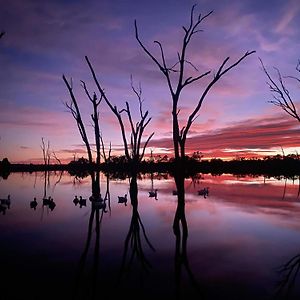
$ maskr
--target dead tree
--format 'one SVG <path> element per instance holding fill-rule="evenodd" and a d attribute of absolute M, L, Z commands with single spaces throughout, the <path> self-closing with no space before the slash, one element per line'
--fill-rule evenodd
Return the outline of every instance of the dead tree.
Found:
<path fill-rule="evenodd" d="M 143 158 L 148 144 L 150 140 L 154 134 L 154 132 L 150 134 L 142 146 L 142 140 L 145 129 L 151 120 L 151 117 L 148 117 L 149 111 L 143 112 L 142 103 L 142 93 L 141 86 L 137 89 L 135 88 L 131 78 L 131 87 L 133 91 L 136 95 L 139 102 L 139 106 L 140 120 L 134 123 L 131 113 L 130 107 L 128 102 L 126 100 L 126 107 L 120 110 L 118 109 L 116 105 L 112 105 L 110 100 L 105 93 L 104 90 L 97 77 L 93 67 L 87 56 L 84 56 L 91 72 L 96 85 L 101 96 L 105 101 L 117 119 L 121 130 L 121 133 L 124 146 L 125 155 L 128 162 L 132 164 L 138 164 Z M 130 124 L 131 130 L 130 142 L 127 141 L 125 130 L 125 125 L 122 116 L 123 111 L 125 113 Z"/>
<path fill-rule="evenodd" d="M 160 59 L 151 53 L 141 40 L 139 36 L 137 23 L 135 20 L 135 37 L 142 49 L 159 69 L 166 79 L 167 85 L 172 98 L 172 113 L 173 135 L 174 154 L 176 159 L 185 158 L 185 147 L 187 136 L 192 125 L 198 116 L 198 113 L 206 97 L 214 85 L 228 72 L 235 67 L 247 57 L 256 51 L 248 51 L 236 61 L 230 64 L 229 63 L 230 57 L 225 58 L 200 95 L 193 110 L 190 113 L 186 121 L 185 125 L 180 128 L 179 121 L 179 115 L 180 111 L 178 108 L 179 101 L 183 90 L 195 82 L 196 82 L 212 73 L 213 71 L 209 70 L 195 77 L 186 75 L 186 66 L 192 66 L 197 71 L 198 71 L 194 64 L 187 59 L 187 50 L 194 36 L 201 31 L 200 26 L 204 20 L 212 14 L 212 11 L 205 15 L 200 14 L 195 18 L 195 4 L 191 10 L 189 26 L 182 26 L 184 32 L 181 49 L 177 53 L 178 60 L 172 65 L 168 65 L 164 50 L 162 43 L 158 41 L 153 42 L 158 45 L 160 53 Z"/>
<path fill-rule="evenodd" d="M 47 166 L 50 164 L 50 156 L 51 158 L 50 149 L 50 142 L 49 140 L 46 147 L 46 145 L 43 136 L 42 139 L 42 143 L 41 147 L 43 155 L 44 165 Z"/>
<path fill-rule="evenodd" d="M 103 138 L 101 132 L 100 134 L 100 139 L 102 152 L 102 156 L 104 160 L 105 163 L 108 163 L 110 161 L 111 157 L 111 143 L 110 141 L 108 153 L 105 152 L 105 148 Z"/>
<path fill-rule="evenodd" d="M 101 157 L 100 150 L 100 135 L 99 118 L 99 114 L 98 107 L 100 104 L 102 99 L 102 95 L 98 101 L 98 99 L 96 93 L 93 93 L 93 96 L 91 96 L 88 90 L 84 81 L 81 81 L 81 82 L 86 94 L 91 102 L 92 102 L 93 108 L 93 114 L 91 114 L 91 117 L 93 121 L 94 131 L 95 136 L 96 152 L 96 164 L 99 165 L 100 163 L 100 155 Z"/>
<path fill-rule="evenodd" d="M 52 155 L 54 158 L 59 164 L 60 166 L 62 164 L 61 161 L 57 156 L 54 150 L 52 153 Z"/>
<path fill-rule="evenodd" d="M 261 59 L 260 60 L 263 70 L 266 75 L 268 79 L 267 84 L 273 96 L 273 100 L 268 101 L 276 106 L 280 107 L 281 109 L 289 115 L 294 118 L 300 123 L 300 117 L 299 115 L 293 99 L 292 98 L 289 90 L 287 86 L 279 69 L 274 67 L 278 78 L 274 79 L 267 70 L 263 63 Z M 284 78 L 290 78 L 297 81 L 300 85 L 300 78 L 293 76 L 287 76 Z M 300 59 L 296 66 L 296 71 L 300 73 Z"/>
<path fill-rule="evenodd" d="M 72 114 L 74 118 L 76 121 L 79 132 L 84 143 L 86 147 L 88 156 L 89 163 L 92 164 L 93 161 L 91 148 L 85 128 L 81 115 L 80 110 L 78 106 L 77 101 L 73 92 L 73 90 L 72 81 L 70 84 L 64 75 L 62 77 L 70 95 L 71 101 L 70 103 L 66 102 L 65 103 L 66 106 Z"/>

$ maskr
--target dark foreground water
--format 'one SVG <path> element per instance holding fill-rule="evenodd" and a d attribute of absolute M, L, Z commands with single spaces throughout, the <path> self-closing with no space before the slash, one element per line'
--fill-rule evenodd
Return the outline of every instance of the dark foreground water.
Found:
<path fill-rule="evenodd" d="M 105 202 L 95 207 L 89 199 L 92 193 L 91 177 L 77 180 L 67 174 L 52 173 L 48 178 L 44 173 L 30 174 L 13 173 L 6 180 L 0 179 L 0 198 L 5 199 L 10 194 L 10 206 L 2 200 L 0 216 L 0 299 L 115 299 L 128 296 L 140 299 L 300 299 L 299 279 L 297 273 L 300 263 L 300 216 L 298 181 L 258 177 L 237 178 L 231 175 L 214 176 L 205 175 L 185 180 L 185 204 L 178 198 L 173 178 L 168 176 L 145 175 L 137 180 L 137 199 L 131 204 L 129 179 L 123 180 L 109 179 L 101 174 L 100 186 L 101 194 Z M 75 195 L 87 198 L 86 206 L 73 203 Z M 198 191 L 209 186 L 209 196 L 198 195 Z M 128 200 L 126 204 L 118 202 L 118 196 L 126 195 Z M 157 191 L 157 197 L 149 197 L 149 191 Z M 54 200 L 43 204 L 43 199 L 50 196 Z M 33 202 L 35 196 L 37 201 L 36 209 Z M 181 214 L 177 215 L 179 207 Z"/>

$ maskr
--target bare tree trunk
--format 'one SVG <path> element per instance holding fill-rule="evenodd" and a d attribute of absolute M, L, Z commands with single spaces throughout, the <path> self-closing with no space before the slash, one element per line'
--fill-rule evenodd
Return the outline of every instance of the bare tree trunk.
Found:
<path fill-rule="evenodd" d="M 57 156 L 55 152 L 54 151 L 52 152 L 54 159 L 55 157 L 55 159 L 59 164 L 60 165 L 61 165 L 61 161 Z"/>
<path fill-rule="evenodd" d="M 64 75 L 63 74 L 63 79 L 68 90 L 71 98 L 71 103 L 65 103 L 66 107 L 69 109 L 77 123 L 77 126 L 83 141 L 85 145 L 87 150 L 89 163 L 92 164 L 93 160 L 92 158 L 92 154 L 90 145 L 86 132 L 85 127 L 83 123 L 78 105 L 76 99 L 74 95 L 72 86 L 68 81 Z"/>
<path fill-rule="evenodd" d="M 102 95 L 98 101 L 96 94 L 94 93 L 92 97 L 88 91 L 88 90 L 84 81 L 80 81 L 82 82 L 82 85 L 89 99 L 92 103 L 93 107 L 93 113 L 91 116 L 92 119 L 94 124 L 95 142 L 96 146 L 96 163 L 98 167 L 100 164 L 100 156 L 101 158 L 100 149 L 100 135 L 99 116 L 98 107 L 100 104 L 102 99 Z"/>
<path fill-rule="evenodd" d="M 131 80 L 131 86 L 133 91 L 136 95 L 139 102 L 140 120 L 134 124 L 131 114 L 129 103 L 126 100 L 126 108 L 118 110 L 117 106 L 113 106 L 108 98 L 105 93 L 103 88 L 100 84 L 95 73 L 94 69 L 87 56 L 85 58 L 90 70 L 96 85 L 101 96 L 105 101 L 118 120 L 121 131 L 124 147 L 125 154 L 127 161 L 135 166 L 141 161 L 145 154 L 145 150 L 150 140 L 154 134 L 154 132 L 149 136 L 144 144 L 142 151 L 141 148 L 141 144 L 144 131 L 147 126 L 152 119 L 148 116 L 148 110 L 144 114 L 142 107 L 142 101 L 141 97 L 142 93 L 141 88 L 137 89 L 133 86 L 132 79 Z M 122 117 L 123 112 L 127 113 L 127 118 L 130 124 L 131 130 L 131 137 L 130 141 L 131 149 L 130 153 L 128 143 L 126 136 L 125 131 L 125 126 Z"/>
<path fill-rule="evenodd" d="M 180 143 L 179 136 L 179 125 L 178 120 L 177 105 L 174 105 L 174 103 L 176 103 L 179 101 L 173 101 L 173 112 L 172 110 L 173 124 L 173 138 L 174 152 L 175 158 L 177 161 L 180 157 L 179 150 L 179 141 Z"/>
<path fill-rule="evenodd" d="M 205 98 L 210 90 L 219 80 L 223 75 L 236 66 L 248 56 L 254 53 L 256 51 L 248 51 L 239 59 L 230 65 L 226 66 L 229 60 L 229 56 L 225 59 L 218 69 L 216 73 L 207 85 L 187 120 L 186 125 L 180 128 L 178 120 L 178 115 L 180 112 L 178 105 L 182 91 L 188 86 L 211 74 L 211 70 L 205 72 L 195 77 L 189 76 L 190 77 L 185 76 L 185 67 L 190 66 L 198 71 L 194 64 L 187 60 L 186 53 L 188 47 L 194 35 L 200 31 L 199 26 L 206 18 L 212 14 L 212 11 L 203 16 L 200 13 L 196 19 L 194 14 L 195 5 L 191 8 L 190 21 L 188 27 L 183 26 L 184 33 L 181 50 L 177 52 L 178 58 L 177 62 L 169 67 L 166 61 L 167 61 L 162 44 L 158 41 L 155 41 L 159 48 L 160 52 L 160 58 L 158 58 L 149 51 L 140 39 L 138 32 L 137 22 L 135 20 L 135 35 L 136 39 L 143 50 L 154 63 L 156 64 L 160 71 L 165 77 L 171 95 L 172 101 L 173 136 L 174 154 L 176 160 L 185 158 L 185 145 L 187 136 L 191 126 L 195 120 Z M 175 79 L 170 75 L 174 73 L 176 77 Z"/>
<path fill-rule="evenodd" d="M 47 146 L 46 148 L 45 142 L 43 136 L 42 138 L 42 143 L 41 147 L 43 155 L 44 165 L 47 166 L 50 164 L 50 143 L 48 140 Z"/>
<path fill-rule="evenodd" d="M 108 163 L 110 161 L 111 155 L 111 141 L 109 147 L 108 154 L 106 154 L 105 149 L 104 143 L 101 133 L 100 134 L 100 140 L 102 148 L 102 156 L 104 160 L 105 163 Z"/>

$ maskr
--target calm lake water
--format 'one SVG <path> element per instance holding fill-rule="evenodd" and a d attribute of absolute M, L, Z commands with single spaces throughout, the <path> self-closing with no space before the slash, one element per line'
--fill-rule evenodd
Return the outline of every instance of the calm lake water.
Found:
<path fill-rule="evenodd" d="M 238 177 L 231 175 L 213 176 L 205 173 L 195 179 L 185 179 L 185 204 L 177 198 L 175 181 L 171 176 L 145 175 L 137 179 L 137 202 L 131 203 L 129 179 L 107 179 L 104 175 L 100 175 L 100 191 L 106 205 L 93 206 L 89 198 L 92 193 L 91 177 L 77 180 L 66 172 L 47 175 L 43 173 L 30 174 L 12 173 L 6 180 L 0 179 L 0 198 L 4 199 L 10 194 L 10 207 L 3 203 L 0 215 L 1 238 L 0 250 L 0 268 L 1 280 L 0 299 L 113 299 L 117 296 L 137 296 L 141 299 L 225 299 L 300 299 L 299 277 L 295 277 L 299 264 L 300 246 L 300 204 L 298 194 L 299 184 L 298 180 L 257 177 Z M 173 224 L 179 201 L 181 204 L 181 220 L 186 220 L 186 225 L 176 221 L 180 231 L 173 230 Z M 86 206 L 73 203 L 74 196 L 86 198 Z M 198 195 L 198 191 L 209 186 L 208 196 Z M 126 204 L 118 202 L 118 196 L 126 195 L 128 200 Z M 149 197 L 149 191 L 157 191 L 157 197 Z M 44 204 L 42 199 L 50 197 L 54 200 Z M 32 202 L 35 196 L 37 201 L 35 210 Z M 286 263 L 286 270 L 280 270 Z"/>

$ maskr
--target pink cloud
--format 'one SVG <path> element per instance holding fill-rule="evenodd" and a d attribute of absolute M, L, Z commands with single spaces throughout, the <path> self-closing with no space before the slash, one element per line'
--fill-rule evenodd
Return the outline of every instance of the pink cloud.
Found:
<path fill-rule="evenodd" d="M 295 18 L 299 12 L 300 8 L 299 3 L 297 0 L 289 0 L 291 1 L 287 1 L 285 8 L 284 6 L 284 11 L 281 16 L 274 30 L 277 33 L 286 35 L 287 34 L 294 34 L 295 32 L 290 25 Z"/>
<path fill-rule="evenodd" d="M 298 125 L 294 119 L 285 117 L 279 115 L 269 117 L 250 119 L 230 124 L 225 128 L 208 131 L 202 134 L 194 135 L 187 140 L 187 152 L 191 152 L 198 150 L 204 153 L 208 153 L 209 157 L 233 157 L 237 154 L 245 154 L 249 153 L 252 157 L 260 150 L 264 151 L 272 149 L 280 150 L 280 147 L 287 148 L 296 148 L 300 146 L 300 139 L 297 126 Z M 168 148 L 172 149 L 172 140 L 168 138 L 163 139 L 155 140 L 152 140 L 149 147 Z"/>

